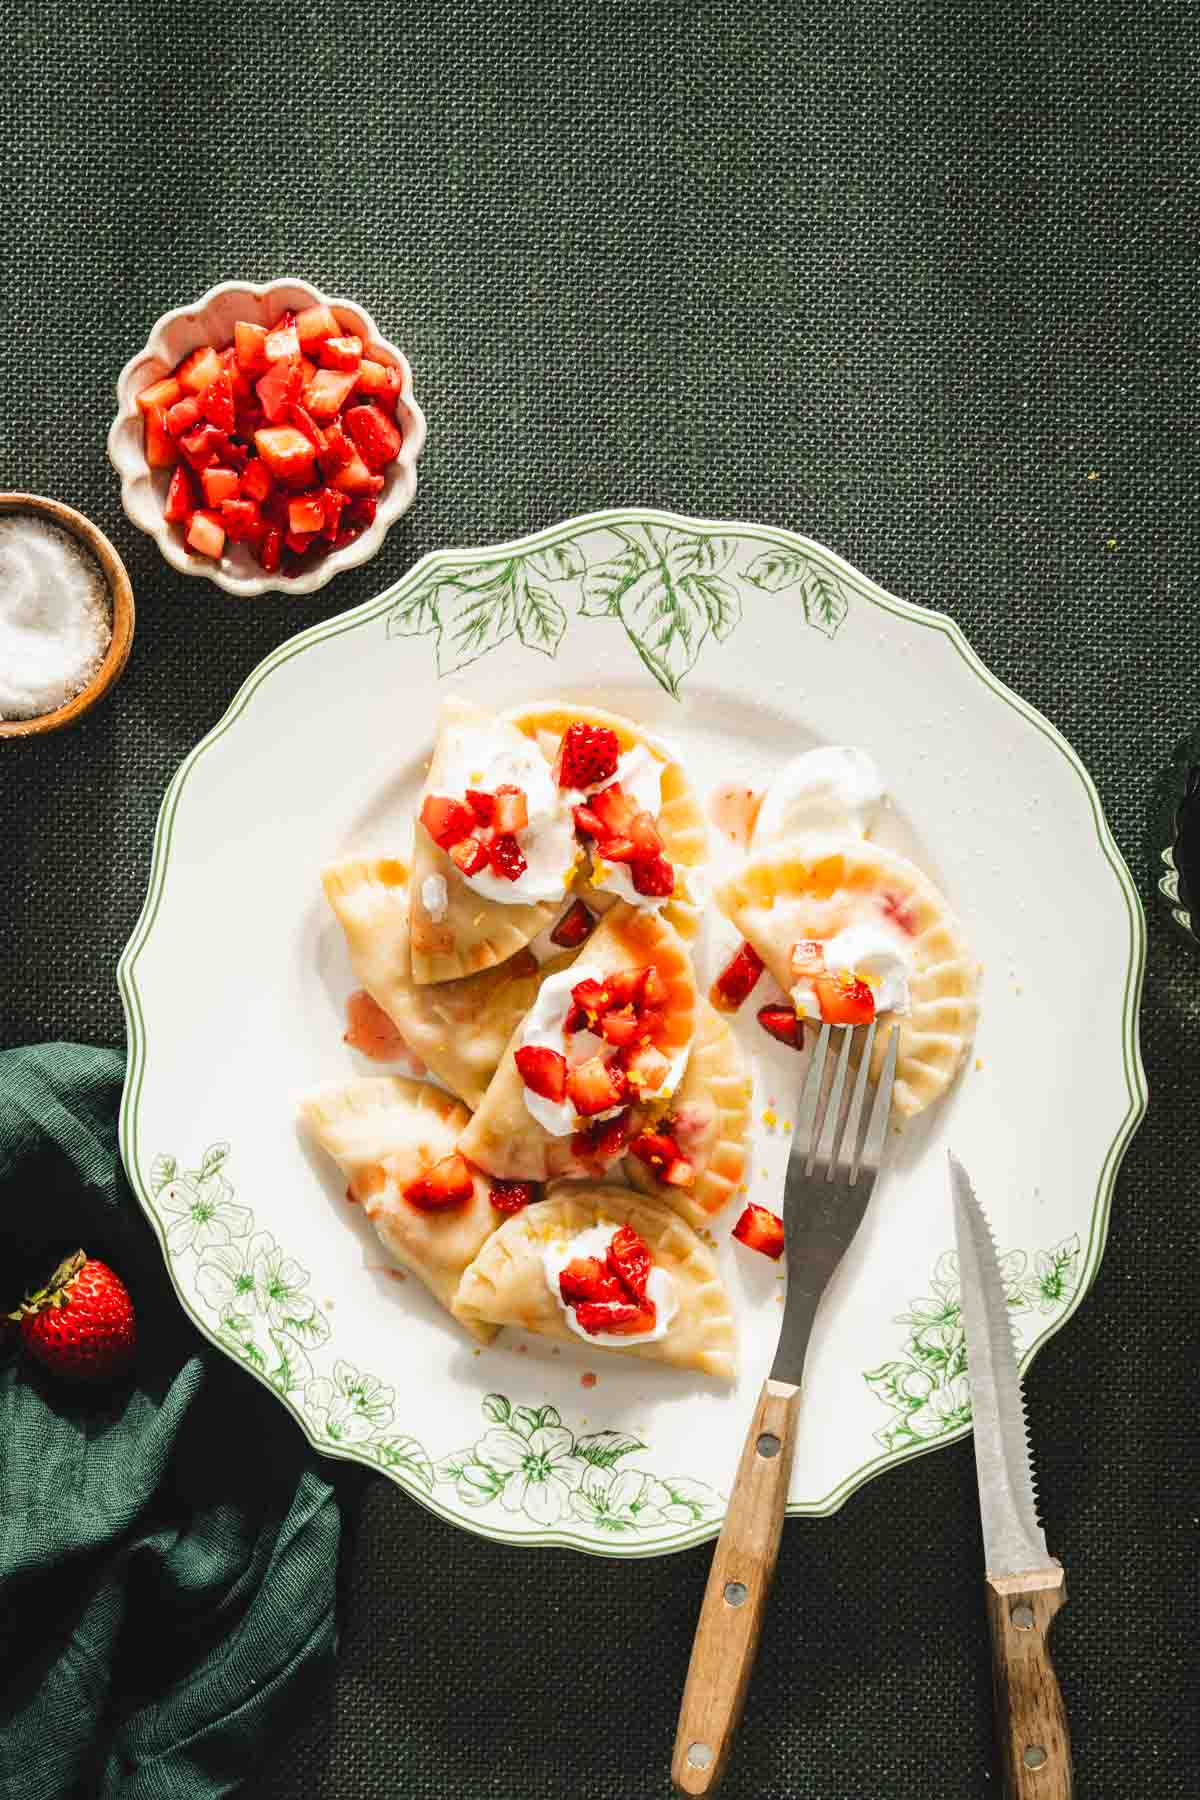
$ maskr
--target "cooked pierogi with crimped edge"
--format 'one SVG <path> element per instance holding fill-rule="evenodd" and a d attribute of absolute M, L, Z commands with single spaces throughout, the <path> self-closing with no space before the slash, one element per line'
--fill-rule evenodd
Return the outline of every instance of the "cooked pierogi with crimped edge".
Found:
<path fill-rule="evenodd" d="M 513 726 L 460 698 L 448 697 L 443 704 L 438 735 L 415 820 L 410 898 L 410 942 L 413 979 L 419 984 L 450 981 L 485 970 L 510 959 L 557 916 L 581 856 L 569 808 L 563 806 L 545 757 L 534 743 Z M 468 789 L 491 795 L 503 784 L 520 789 L 527 801 L 528 824 L 514 833 L 525 869 L 510 879 L 488 864 L 468 876 L 435 840 L 421 817 L 428 797 L 446 796 L 464 805 Z"/>
<path fill-rule="evenodd" d="M 626 718 L 591 706 L 574 706 L 564 701 L 547 701 L 511 710 L 503 716 L 538 744 L 553 763 L 565 730 L 577 723 L 615 733 L 621 752 L 616 777 L 655 817 L 664 855 L 675 868 L 675 887 L 660 909 L 685 939 L 691 941 L 698 932 L 704 903 L 700 875 L 708 856 L 708 833 L 704 814 L 685 769 L 653 734 Z M 593 912 L 603 913 L 620 897 L 632 904 L 648 904 L 632 887 L 628 865 L 618 862 L 605 864 L 595 849 L 576 877 L 575 890 Z"/>
<path fill-rule="evenodd" d="M 534 1008 L 515 1030 L 489 1088 L 459 1143 L 463 1153 L 477 1166 L 498 1177 L 541 1181 L 564 1175 L 595 1176 L 622 1152 L 623 1142 L 603 1158 L 594 1141 L 601 1128 L 628 1119 L 628 1103 L 651 1092 L 634 1086 L 627 1095 L 614 1094 L 614 1105 L 581 1115 L 565 1092 L 554 1100 L 532 1090 L 520 1070 L 518 1053 L 531 1047 L 562 1058 L 569 1081 L 577 1068 L 616 1058 L 616 1048 L 595 1029 L 564 1032 L 574 987 L 586 979 L 603 987 L 604 979 L 624 971 L 653 969 L 663 993 L 653 1008 L 652 1047 L 656 1055 L 660 1090 L 666 1098 L 682 1078 L 697 1019 L 698 995 L 689 952 L 676 931 L 662 916 L 618 902 L 600 923 L 573 963 L 557 974 L 544 979 Z M 593 1138 L 586 1144 L 580 1140 L 589 1128 Z"/>
<path fill-rule="evenodd" d="M 563 1342 L 586 1343 L 589 1350 L 643 1358 L 699 1371 L 730 1382 L 735 1374 L 736 1330 L 731 1307 L 713 1255 L 683 1218 L 655 1199 L 610 1184 L 556 1183 L 545 1198 L 507 1220 L 489 1240 L 463 1276 L 456 1303 L 459 1316 L 495 1325 L 513 1326 Z M 657 1293 L 661 1336 L 625 1338 L 600 1331 L 572 1330 L 555 1273 L 576 1254 L 592 1256 L 603 1250 L 603 1237 L 622 1226 L 632 1227 L 648 1248 L 652 1261 L 650 1293 Z M 654 1270 L 666 1279 L 654 1285 Z"/>
<path fill-rule="evenodd" d="M 799 1002 L 807 986 L 804 945 L 868 945 L 860 973 L 881 998 L 872 1061 L 877 1075 L 893 1029 L 900 1033 L 893 1106 L 902 1115 L 916 1115 L 947 1090 L 961 1066 L 973 1036 L 976 1019 L 976 966 L 956 917 L 934 883 L 906 858 L 868 842 L 848 842 L 809 851 L 795 843 L 751 858 L 739 873 L 715 890 L 717 904 L 764 961 L 775 980 Z M 895 1010 L 884 1010 L 883 1000 L 898 997 Z"/>
<path fill-rule="evenodd" d="M 403 862 L 388 858 L 345 858 L 321 871 L 325 894 L 344 931 L 355 977 L 400 1033 L 407 1047 L 472 1108 L 478 1106 L 516 1024 L 526 1015 L 540 984 L 537 960 L 526 947 L 503 963 L 458 981 L 417 984 L 411 968 L 408 872 Z"/>
<path fill-rule="evenodd" d="M 751 1119 L 751 1082 L 741 1049 L 728 1023 L 706 1001 L 700 1001 L 696 1030 L 682 1081 L 669 1099 L 634 1111 L 631 1142 L 637 1144 L 643 1133 L 668 1137 L 692 1173 L 687 1185 L 672 1184 L 661 1178 L 669 1164 L 653 1141 L 641 1145 L 648 1155 L 628 1154 L 623 1170 L 634 1187 L 664 1202 L 695 1226 L 706 1224 L 729 1200 L 744 1176 Z"/>
<path fill-rule="evenodd" d="M 419 1278 L 439 1302 L 481 1342 L 489 1342 L 496 1332 L 484 1322 L 458 1314 L 455 1299 L 462 1275 L 501 1217 L 491 1205 L 487 1178 L 469 1169 L 470 1195 L 454 1204 L 423 1208 L 404 1196 L 406 1190 L 455 1153 L 456 1142 L 469 1116 L 463 1104 L 431 1085 L 396 1077 L 372 1077 L 325 1084 L 299 1096 L 298 1111 L 309 1134 L 338 1164 L 348 1179 L 350 1197 L 360 1204 L 386 1250 L 398 1264 Z"/>

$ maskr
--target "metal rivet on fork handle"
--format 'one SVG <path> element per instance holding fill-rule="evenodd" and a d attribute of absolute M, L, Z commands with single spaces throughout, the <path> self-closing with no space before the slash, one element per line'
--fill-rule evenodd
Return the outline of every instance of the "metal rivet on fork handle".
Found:
<path fill-rule="evenodd" d="M 773 1458 L 779 1454 L 781 1447 L 781 1441 L 779 1437 L 770 1433 L 763 1433 L 758 1437 L 756 1445 L 757 1454 L 764 1458 Z"/>

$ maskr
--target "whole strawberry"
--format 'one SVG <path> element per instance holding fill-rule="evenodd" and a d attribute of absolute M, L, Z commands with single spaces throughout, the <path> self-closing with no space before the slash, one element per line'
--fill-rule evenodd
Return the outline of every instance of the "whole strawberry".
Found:
<path fill-rule="evenodd" d="M 45 1288 L 27 1296 L 17 1313 L 23 1349 L 52 1374 L 80 1382 L 101 1383 L 126 1371 L 132 1360 L 136 1339 L 133 1305 L 125 1285 L 105 1263 L 86 1256 L 82 1249 L 61 1262 Z"/>

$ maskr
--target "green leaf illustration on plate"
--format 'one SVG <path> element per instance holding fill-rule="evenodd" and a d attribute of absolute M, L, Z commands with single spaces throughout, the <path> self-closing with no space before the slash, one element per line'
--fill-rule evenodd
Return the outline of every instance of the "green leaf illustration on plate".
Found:
<path fill-rule="evenodd" d="M 554 589 L 569 583 L 577 590 L 576 612 L 583 618 L 619 620 L 638 657 L 663 689 L 675 698 L 707 639 L 725 643 L 742 618 L 741 581 L 771 594 L 795 585 L 808 624 L 832 639 L 848 614 L 848 591 L 838 579 L 805 555 L 781 549 L 759 553 L 740 575 L 735 568 L 738 540 L 729 534 L 633 522 L 588 536 L 588 543 L 568 538 L 538 549 L 454 569 L 431 569 L 388 611 L 388 636 L 434 636 L 439 675 L 457 672 L 515 635 L 523 646 L 554 657 L 567 627 L 568 606 Z"/>
<path fill-rule="evenodd" d="M 909 1300 L 909 1310 L 895 1320 L 909 1328 L 902 1356 L 863 1373 L 865 1381 L 892 1417 L 873 1434 L 885 1450 L 898 1450 L 936 1438 L 971 1422 L 971 1402 L 967 1379 L 966 1334 L 962 1319 L 957 1253 L 947 1251 L 939 1258 L 930 1281 L 930 1294 Z M 1029 1274 L 1029 1258 L 1023 1250 L 1012 1251 L 998 1259 L 1010 1316 L 1019 1317 L 1035 1308 L 1045 1313 L 1063 1305 L 1077 1286 L 1080 1245 L 1077 1234 L 1035 1256 L 1033 1275 Z"/>

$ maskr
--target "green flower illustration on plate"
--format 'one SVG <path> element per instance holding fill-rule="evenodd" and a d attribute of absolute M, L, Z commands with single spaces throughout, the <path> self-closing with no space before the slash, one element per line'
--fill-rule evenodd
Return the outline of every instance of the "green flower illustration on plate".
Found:
<path fill-rule="evenodd" d="M 876 1439 L 888 1451 L 926 1442 L 971 1422 L 971 1401 L 967 1373 L 966 1336 L 961 1314 L 958 1260 L 954 1251 L 940 1257 L 930 1282 L 931 1294 L 910 1300 L 910 1310 L 895 1321 L 910 1327 L 903 1356 L 864 1373 L 865 1381 L 891 1413 L 890 1421 L 875 1432 Z M 1034 1256 L 1032 1271 L 1025 1251 L 1012 1251 L 998 1260 L 1011 1319 L 1030 1312 L 1049 1313 L 1065 1304 L 1077 1285 L 1080 1245 L 1078 1236 L 1073 1234 Z"/>
<path fill-rule="evenodd" d="M 713 1489 L 686 1477 L 663 1477 L 617 1465 L 648 1448 L 640 1438 L 611 1428 L 577 1435 L 552 1405 L 531 1408 L 492 1392 L 481 1403 L 487 1429 L 473 1445 L 436 1463 L 417 1437 L 395 1430 L 396 1388 L 334 1354 L 331 1321 L 310 1293 L 310 1273 L 266 1231 L 255 1231 L 252 1209 L 235 1203 L 233 1186 L 223 1171 L 231 1147 L 223 1142 L 209 1146 L 195 1169 L 182 1171 L 173 1155 L 157 1155 L 151 1167 L 150 1185 L 177 1268 L 189 1261 L 191 1283 L 218 1341 L 292 1403 L 320 1448 L 367 1457 L 410 1490 L 433 1497 L 440 1486 L 474 1511 L 495 1505 L 501 1513 L 544 1528 L 584 1525 L 600 1536 L 676 1528 L 719 1516 L 724 1502 Z"/>
<path fill-rule="evenodd" d="M 758 553 L 745 567 L 737 568 L 737 535 L 633 522 L 562 539 L 537 549 L 422 570 L 387 615 L 388 636 L 433 636 L 439 675 L 457 671 L 514 636 L 527 648 L 554 657 L 567 627 L 570 600 L 581 618 L 618 620 L 641 661 L 664 690 L 675 697 L 707 638 L 724 643 L 741 620 L 743 585 L 771 593 L 794 589 L 806 622 L 827 637 L 834 638 L 849 610 L 848 590 L 840 578 L 803 553 L 779 547 Z"/>

